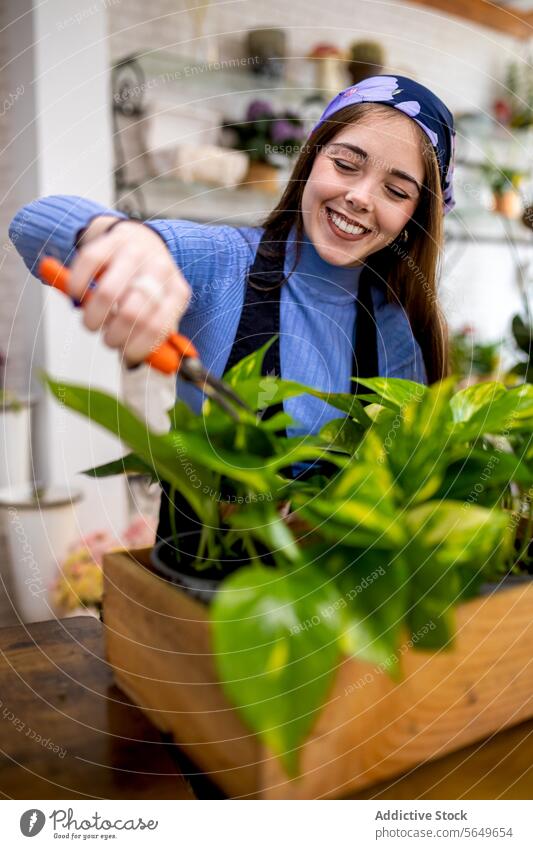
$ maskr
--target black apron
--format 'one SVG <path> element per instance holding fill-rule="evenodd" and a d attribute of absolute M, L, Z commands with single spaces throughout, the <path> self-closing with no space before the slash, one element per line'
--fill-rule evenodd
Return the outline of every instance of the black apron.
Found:
<path fill-rule="evenodd" d="M 267 234 L 265 230 L 248 274 L 244 302 L 234 342 L 227 361 L 224 373 L 246 356 L 256 351 L 273 337 L 277 337 L 266 353 L 262 366 L 262 375 L 281 376 L 280 349 L 279 337 L 280 329 L 280 306 L 282 286 L 285 280 L 284 268 L 285 251 L 275 260 L 263 255 L 260 250 L 261 246 L 267 243 Z M 373 275 L 366 266 L 362 271 L 359 280 L 352 366 L 352 377 L 376 377 L 379 373 L 376 326 L 371 292 Z M 176 491 L 173 498 L 177 532 L 199 529 L 201 522 L 183 496 Z M 169 512 L 171 497 L 171 488 L 167 482 L 162 482 L 162 491 L 157 540 L 172 536 Z M 322 461 L 317 461 L 308 468 L 305 475 L 321 473 L 330 474 L 336 468 Z M 351 393 L 359 394 L 368 391 L 355 380 L 351 382 Z M 282 405 L 270 407 L 266 413 L 270 416 L 282 409 Z"/>

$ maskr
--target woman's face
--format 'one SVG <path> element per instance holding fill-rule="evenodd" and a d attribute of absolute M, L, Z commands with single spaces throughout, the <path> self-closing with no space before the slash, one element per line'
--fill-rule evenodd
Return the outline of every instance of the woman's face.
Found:
<path fill-rule="evenodd" d="M 412 119 L 391 110 L 391 115 L 369 114 L 359 123 L 346 125 L 318 152 L 302 196 L 302 212 L 305 232 L 322 258 L 332 264 L 342 266 L 358 265 L 369 255 L 380 250 L 402 232 L 416 209 L 425 175 L 425 169 L 418 132 Z"/>

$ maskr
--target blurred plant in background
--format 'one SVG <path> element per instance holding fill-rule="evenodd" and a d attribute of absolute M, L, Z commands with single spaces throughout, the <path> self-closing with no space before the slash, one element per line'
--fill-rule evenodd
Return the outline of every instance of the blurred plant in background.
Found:
<path fill-rule="evenodd" d="M 493 193 L 500 196 L 504 194 L 508 191 L 516 191 L 520 186 L 525 175 L 525 171 L 509 168 L 501 168 L 491 163 L 485 163 L 482 167 L 482 171 Z"/>
<path fill-rule="evenodd" d="M 495 117 L 501 124 L 514 128 L 524 128 L 533 125 L 533 72 L 531 61 L 523 61 L 519 62 L 511 62 L 508 66 L 505 82 L 505 93 L 493 103 L 493 112 Z"/>
<path fill-rule="evenodd" d="M 88 548 L 80 545 L 72 549 L 60 567 L 60 575 L 53 589 L 52 596 L 53 602 L 59 614 L 67 614 L 76 611 L 80 608 L 85 608 L 90 612 L 96 613 L 101 609 L 103 593 L 103 575 L 101 564 L 94 560 Z"/>
<path fill-rule="evenodd" d="M 465 326 L 459 331 L 452 335 L 450 339 L 450 361 L 452 373 L 458 377 L 464 385 L 493 380 L 499 374 L 501 363 L 501 342 L 482 343 L 475 341 L 475 329 L 470 326 Z"/>
<path fill-rule="evenodd" d="M 237 123 L 231 122 L 225 122 L 223 126 L 225 130 L 231 132 L 233 146 L 240 150 L 246 151 L 252 161 L 277 164 L 279 160 L 279 155 L 290 158 L 298 154 L 306 134 L 304 123 L 296 113 L 289 110 L 277 113 L 274 108 L 268 101 L 255 100 L 248 105 L 244 122 Z"/>

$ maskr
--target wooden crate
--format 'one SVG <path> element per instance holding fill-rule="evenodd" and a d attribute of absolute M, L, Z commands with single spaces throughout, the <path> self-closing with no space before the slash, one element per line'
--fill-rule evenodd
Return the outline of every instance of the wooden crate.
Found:
<path fill-rule="evenodd" d="M 456 648 L 432 654 L 402 646 L 403 681 L 395 685 L 386 674 L 360 661 L 345 660 L 339 668 L 331 695 L 302 751 L 302 777 L 289 781 L 277 761 L 249 732 L 223 694 L 217 681 L 211 652 L 206 608 L 150 571 L 149 550 L 114 553 L 105 557 L 104 619 L 108 660 L 114 669 L 116 682 L 161 731 L 169 732 L 190 758 L 230 796 L 271 799 L 337 798 L 396 775 L 424 761 L 444 755 L 533 716 L 533 582 L 527 582 L 463 604 L 458 608 Z"/>

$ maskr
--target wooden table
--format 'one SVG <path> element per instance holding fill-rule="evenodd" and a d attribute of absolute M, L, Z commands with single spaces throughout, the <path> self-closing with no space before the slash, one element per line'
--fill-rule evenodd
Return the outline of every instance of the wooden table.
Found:
<path fill-rule="evenodd" d="M 0 791 L 5 798 L 26 799 L 82 798 L 115 799 L 128 798 L 194 799 L 191 788 L 180 772 L 160 734 L 113 684 L 111 671 L 103 659 L 103 629 L 101 623 L 92 617 L 78 617 L 68 619 L 4 628 L 0 632 Z"/>
<path fill-rule="evenodd" d="M 95 618 L 81 617 L 0 629 L 0 792 L 4 798 L 25 799 L 120 798 L 171 799 L 217 798 L 221 795 L 208 780 L 195 775 L 194 767 L 161 735 L 112 683 L 112 672 L 104 661 L 103 628 Z M 531 799 L 533 795 L 533 722 L 528 722 L 501 733 L 489 740 L 424 765 L 395 780 L 374 787 L 351 797 L 361 799 Z"/>

